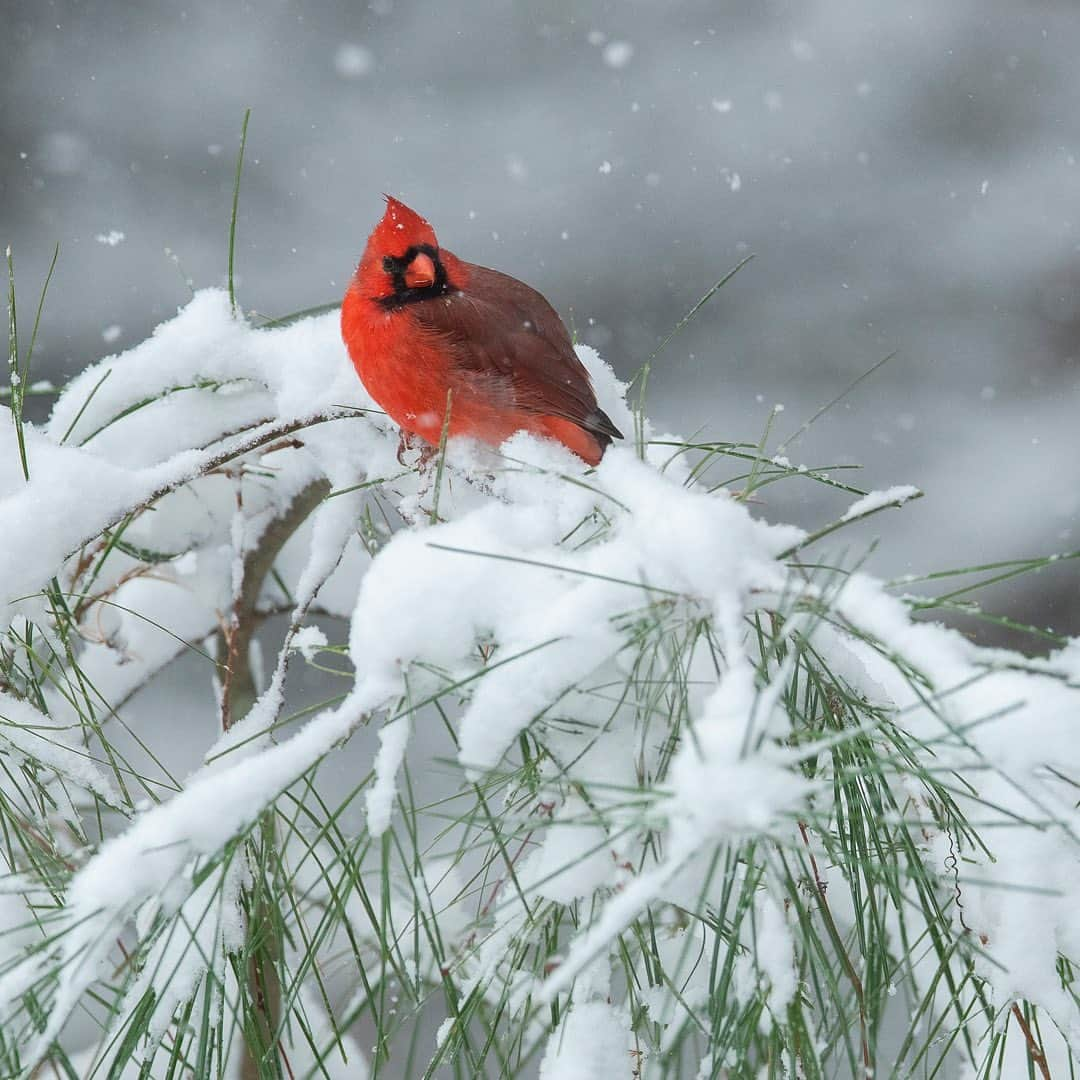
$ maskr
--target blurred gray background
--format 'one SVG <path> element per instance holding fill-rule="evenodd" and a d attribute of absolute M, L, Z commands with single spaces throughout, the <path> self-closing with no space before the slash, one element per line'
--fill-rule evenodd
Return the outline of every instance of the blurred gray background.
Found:
<path fill-rule="evenodd" d="M 1080 210 L 1080 14 L 1072 0 L 863 0 L 490 4 L 462 1 L 341 3 L 5 1 L 0 60 L 0 241 L 14 245 L 23 325 L 28 325 L 55 240 L 62 248 L 35 363 L 37 376 L 59 378 L 143 338 L 198 287 L 224 283 L 233 171 L 244 107 L 253 106 L 239 220 L 238 283 L 244 307 L 276 315 L 339 298 L 388 190 L 429 217 L 447 248 L 532 282 L 627 379 L 713 281 L 750 250 L 756 257 L 661 355 L 651 383 L 651 411 L 662 429 L 756 442 L 774 402 L 785 404 L 775 429 L 782 438 L 885 354 L 897 355 L 787 451 L 795 463 L 863 463 L 862 487 L 917 483 L 928 498 L 865 523 L 851 550 L 881 537 L 870 566 L 890 575 L 1080 548 L 1078 225 Z M 1080 577 L 1068 562 L 986 594 L 986 606 L 1065 631 L 1080 632 Z M 765 488 L 760 514 L 817 526 L 842 511 L 846 499 L 809 484 Z"/>

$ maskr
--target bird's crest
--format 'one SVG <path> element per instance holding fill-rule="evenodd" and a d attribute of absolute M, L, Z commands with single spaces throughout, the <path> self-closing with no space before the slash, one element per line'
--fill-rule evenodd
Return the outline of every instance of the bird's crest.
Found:
<path fill-rule="evenodd" d="M 425 245 L 437 248 L 438 244 L 435 233 L 428 221 L 399 200 L 388 194 L 385 197 L 387 205 L 385 213 L 371 235 L 369 246 L 382 255 L 400 257 L 410 248 Z"/>

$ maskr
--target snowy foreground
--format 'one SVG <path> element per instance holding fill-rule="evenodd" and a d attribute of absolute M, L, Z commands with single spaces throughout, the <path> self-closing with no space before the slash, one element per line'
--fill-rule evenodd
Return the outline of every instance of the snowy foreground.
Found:
<path fill-rule="evenodd" d="M 250 1015 L 261 1010 L 273 1027 L 260 1075 L 364 1077 L 374 1047 L 390 1077 L 457 1062 L 458 1075 L 573 1077 L 889 1075 L 952 1055 L 972 1075 L 1026 1075 L 1030 1062 L 1060 1075 L 1080 1034 L 1071 963 L 1080 956 L 1080 812 L 1080 648 L 1070 645 L 1043 661 L 975 647 L 959 634 L 912 618 L 905 597 L 829 555 L 846 546 L 757 520 L 719 481 L 739 474 L 814 483 L 814 475 L 744 450 L 714 451 L 711 466 L 633 418 L 609 369 L 582 347 L 603 407 L 630 438 L 592 471 L 560 447 L 518 435 L 498 453 L 452 443 L 441 472 L 423 481 L 396 461 L 397 435 L 365 397 L 339 342 L 336 313 L 261 330 L 233 317 L 222 292 L 204 291 L 142 345 L 87 370 L 63 391 L 45 428 L 24 428 L 29 481 L 24 480 L 14 425 L 0 431 L 0 547 L 6 635 L 0 686 L 3 845 L 0 908 L 0 1072 L 25 1076 L 50 1055 L 76 1075 L 239 1076 Z M 162 768 L 127 763 L 111 745 L 121 727 L 140 734 L 139 690 L 189 649 L 214 655 L 226 643 L 216 677 L 220 737 L 177 790 Z M 378 729 L 379 751 L 355 780 L 366 826 L 347 832 L 317 793 L 316 771 L 362 725 Z M 288 669 L 310 662 L 336 668 L 333 703 L 282 730 Z M 276 659 L 235 655 L 241 624 L 269 611 L 287 613 L 289 630 Z M 437 748 L 455 796 L 429 800 L 423 775 L 402 773 L 410 741 Z M 837 525 L 901 503 L 918 492 L 906 487 L 858 498 Z M 263 948 L 281 992 L 252 992 L 248 959 Z M 909 1031 L 889 1049 L 878 1042 L 887 1003 Z M 328 614 L 348 619 L 348 643 L 335 642 Z M 253 942 L 253 925 L 270 925 L 274 942 Z M 250 666 L 258 699 L 239 684 Z"/>

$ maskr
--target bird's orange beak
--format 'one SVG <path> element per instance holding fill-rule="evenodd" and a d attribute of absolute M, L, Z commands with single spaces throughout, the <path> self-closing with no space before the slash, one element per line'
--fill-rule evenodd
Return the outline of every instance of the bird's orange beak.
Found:
<path fill-rule="evenodd" d="M 410 288 L 422 288 L 434 285 L 436 278 L 436 269 L 435 264 L 431 257 L 423 252 L 419 252 L 411 261 L 405 270 L 405 283 Z"/>

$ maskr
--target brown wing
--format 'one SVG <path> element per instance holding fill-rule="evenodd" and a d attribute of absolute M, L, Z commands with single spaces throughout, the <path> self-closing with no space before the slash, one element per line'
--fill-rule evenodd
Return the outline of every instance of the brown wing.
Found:
<path fill-rule="evenodd" d="M 622 435 L 597 404 L 587 371 L 575 354 L 570 337 L 556 312 L 540 293 L 512 277 L 484 267 L 468 265 L 468 284 L 461 292 L 452 288 L 445 295 L 412 305 L 412 315 L 418 323 L 441 337 L 449 346 L 459 369 L 507 379 L 516 406 L 528 411 L 567 419 L 593 434 L 604 447 Z"/>

